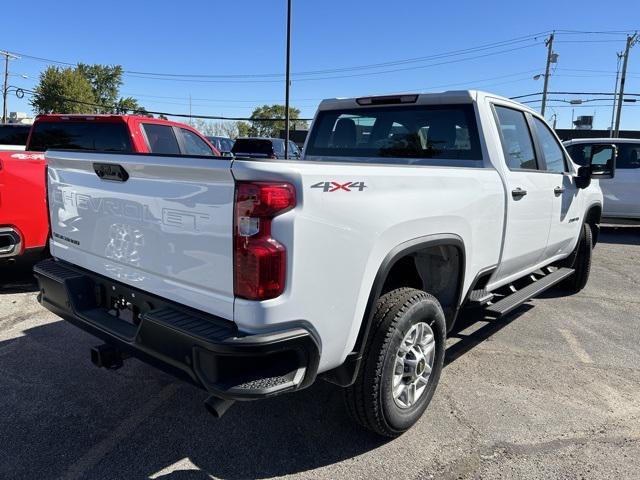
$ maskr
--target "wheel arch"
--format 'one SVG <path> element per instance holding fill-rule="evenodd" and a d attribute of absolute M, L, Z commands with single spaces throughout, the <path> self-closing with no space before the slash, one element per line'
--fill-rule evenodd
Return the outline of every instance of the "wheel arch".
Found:
<path fill-rule="evenodd" d="M 455 269 L 455 277 L 449 279 L 455 291 L 451 293 L 452 302 L 445 310 L 446 326 L 448 332 L 453 325 L 462 301 L 463 290 L 466 261 L 466 251 L 464 242 L 460 236 L 455 234 L 437 234 L 416 238 L 402 243 L 393 248 L 385 257 L 379 266 L 370 290 L 364 313 L 361 320 L 357 337 L 353 349 L 342 365 L 322 375 L 327 381 L 343 386 L 351 385 L 355 379 L 358 372 L 362 355 L 372 327 L 376 304 L 378 300 L 386 291 L 403 286 L 408 286 L 425 290 L 425 278 L 420 266 L 414 263 L 415 271 L 410 268 L 408 259 L 437 249 L 456 253 Z M 402 273 L 408 273 L 408 281 L 403 284 L 394 284 L 392 280 L 394 272 L 398 272 L 398 267 Z M 421 285 L 416 284 L 420 279 Z"/>

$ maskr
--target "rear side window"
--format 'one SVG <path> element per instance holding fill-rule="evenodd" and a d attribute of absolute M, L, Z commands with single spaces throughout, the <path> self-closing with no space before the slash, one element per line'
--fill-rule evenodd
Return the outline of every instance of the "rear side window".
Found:
<path fill-rule="evenodd" d="M 561 173 L 566 171 L 564 154 L 559 143 L 547 126 L 539 119 L 534 117 L 533 120 L 539 144 L 542 150 L 546 166 L 546 170 L 552 172 Z"/>
<path fill-rule="evenodd" d="M 504 154 L 509 169 L 521 169 L 534 170 L 538 169 L 531 135 L 523 112 L 513 109 L 499 106 L 495 106 L 495 110 L 498 120 Z"/>
<path fill-rule="evenodd" d="M 307 155 L 329 157 L 369 157 L 407 159 L 404 163 L 416 164 L 422 159 L 481 160 L 482 156 L 474 109 L 471 104 L 457 105 L 382 107 L 365 108 L 346 110 L 324 111 L 319 113 L 307 145 Z"/>
<path fill-rule="evenodd" d="M 213 152 L 209 146 L 197 135 L 191 131 L 183 128 L 180 128 L 183 137 L 183 141 L 185 149 L 185 153 L 188 155 L 192 155 L 213 156 Z"/>
<path fill-rule="evenodd" d="M 285 145 L 283 140 L 273 140 L 273 147 L 275 152 L 277 156 L 282 157 L 284 156 Z"/>
<path fill-rule="evenodd" d="M 273 146 L 271 140 L 261 139 L 254 139 L 240 138 L 235 141 L 232 151 L 235 155 L 250 154 L 254 154 L 263 155 L 268 157 L 274 154 Z"/>
<path fill-rule="evenodd" d="M 81 121 L 35 122 L 29 148 L 33 151 L 45 151 L 51 149 L 123 152 L 131 152 L 132 148 L 128 130 L 124 123 L 113 123 L 88 121 Z"/>
<path fill-rule="evenodd" d="M 0 125 L 0 145 L 26 145 L 28 134 L 29 134 L 30 126 L 24 125 L 26 126 Z"/>
<path fill-rule="evenodd" d="M 147 123 L 142 124 L 146 136 L 151 153 L 162 154 L 181 154 L 172 126 Z"/>

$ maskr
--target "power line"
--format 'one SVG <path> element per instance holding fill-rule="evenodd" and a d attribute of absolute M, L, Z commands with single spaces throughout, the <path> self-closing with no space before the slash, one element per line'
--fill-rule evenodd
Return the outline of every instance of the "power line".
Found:
<path fill-rule="evenodd" d="M 301 76 L 322 75 L 367 69 L 374 69 L 433 60 L 455 56 L 459 56 L 517 44 L 534 40 L 549 32 L 540 32 L 533 34 L 467 48 L 449 51 L 431 55 L 389 61 L 385 62 L 328 69 L 295 72 L 291 75 Z M 171 77 L 210 78 L 216 79 L 263 78 L 283 78 L 283 73 L 236 74 L 183 74 L 159 72 L 151 72 L 132 70 L 123 70 L 124 74 L 158 77 L 162 76 Z M 78 64 L 69 62 L 25 54 L 19 54 L 25 58 L 65 66 L 74 66 Z"/>

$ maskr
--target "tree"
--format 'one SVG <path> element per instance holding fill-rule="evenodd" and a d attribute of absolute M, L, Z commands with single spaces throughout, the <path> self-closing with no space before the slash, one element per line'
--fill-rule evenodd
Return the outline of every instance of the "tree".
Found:
<path fill-rule="evenodd" d="M 245 137 L 252 136 L 252 128 L 251 124 L 248 123 L 243 121 L 239 121 L 237 122 L 236 123 L 236 127 L 238 131 L 238 137 Z"/>
<path fill-rule="evenodd" d="M 114 112 L 123 113 L 131 112 L 142 115 L 149 115 L 144 107 L 140 105 L 136 99 L 131 97 L 119 98 L 119 90 L 122 83 L 122 67 L 118 65 L 111 66 L 95 64 L 91 65 L 79 63 L 77 67 L 71 68 L 48 67 L 40 76 L 40 80 L 33 97 L 31 103 L 37 113 L 110 113 Z"/>
<path fill-rule="evenodd" d="M 191 120 L 191 125 L 206 136 L 215 136 L 226 137 L 234 139 L 238 136 L 238 129 L 235 122 L 215 121 L 208 121 L 204 119 L 196 118 Z"/>
<path fill-rule="evenodd" d="M 149 115 L 147 111 L 144 107 L 140 106 L 137 100 L 132 97 L 127 97 L 125 98 L 121 98 L 115 103 L 115 107 L 116 112 L 121 114 L 132 113 L 132 114 L 148 116 Z"/>
<path fill-rule="evenodd" d="M 118 102 L 119 89 L 123 83 L 122 78 L 123 68 L 119 65 L 113 65 L 87 64 L 79 63 L 76 70 L 87 79 L 91 85 L 96 102 L 101 105 L 105 105 L 104 111 L 99 111 L 96 113 L 107 113 L 111 111 L 110 107 Z"/>
<path fill-rule="evenodd" d="M 265 105 L 258 107 L 252 112 L 249 129 L 246 136 L 279 137 L 281 131 L 285 129 L 285 124 L 284 120 L 285 114 L 285 105 Z M 300 110 L 294 107 L 289 107 L 289 115 L 291 120 L 299 119 Z M 297 121 L 295 127 L 307 128 L 307 123 L 302 121 Z M 284 119 L 281 121 L 262 121 L 259 119 L 280 119 Z M 246 127 L 238 125 L 239 130 Z"/>
<path fill-rule="evenodd" d="M 80 72 L 72 68 L 61 68 L 50 66 L 40 74 L 39 83 L 30 102 L 36 113 L 95 113 L 95 105 L 96 101 L 91 84 Z"/>

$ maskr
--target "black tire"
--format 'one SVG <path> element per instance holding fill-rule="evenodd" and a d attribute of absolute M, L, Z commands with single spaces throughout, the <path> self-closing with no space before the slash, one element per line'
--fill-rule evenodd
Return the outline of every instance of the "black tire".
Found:
<path fill-rule="evenodd" d="M 420 290 L 409 288 L 399 288 L 382 296 L 377 303 L 371 332 L 367 341 L 361 367 L 354 384 L 345 389 L 345 400 L 349 413 L 359 424 L 378 434 L 389 437 L 396 437 L 404 432 L 417 422 L 429 404 L 434 393 L 443 367 L 445 352 L 446 326 L 443 310 L 436 298 Z M 411 407 L 401 408 L 396 403 L 393 396 L 393 374 L 396 363 L 396 355 L 402 341 L 413 326 L 420 322 L 425 322 L 432 328 L 435 345 L 432 369 L 423 392 Z"/>
<path fill-rule="evenodd" d="M 575 269 L 575 273 L 562 283 L 562 287 L 571 292 L 576 293 L 582 290 L 586 285 L 589 278 L 591 265 L 593 245 L 593 234 L 590 226 L 585 223 L 579 240 L 576 248 L 569 258 L 573 258 L 570 267 Z"/>

